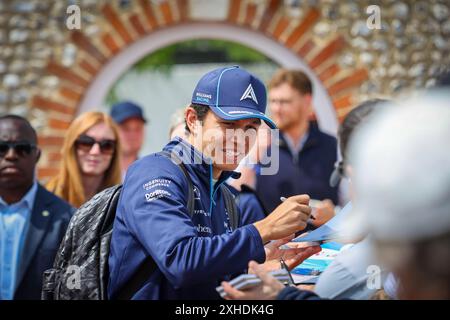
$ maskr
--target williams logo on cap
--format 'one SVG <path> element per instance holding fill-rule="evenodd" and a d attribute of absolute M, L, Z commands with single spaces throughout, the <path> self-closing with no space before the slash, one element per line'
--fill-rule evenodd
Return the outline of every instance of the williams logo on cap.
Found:
<path fill-rule="evenodd" d="M 251 99 L 257 104 L 258 104 L 258 99 L 257 101 L 256 95 L 251 84 L 249 84 L 246 90 L 243 94 L 240 99 L 240 101 L 250 98 Z"/>

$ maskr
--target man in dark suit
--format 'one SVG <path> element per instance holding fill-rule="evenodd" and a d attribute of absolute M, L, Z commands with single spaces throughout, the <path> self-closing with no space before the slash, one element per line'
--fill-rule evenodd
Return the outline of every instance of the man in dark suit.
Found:
<path fill-rule="evenodd" d="M 45 269 L 51 268 L 60 243 L 64 235 L 73 211 L 71 206 L 39 185 L 35 177 L 35 166 L 40 157 L 41 153 L 37 145 L 37 136 L 35 131 L 26 119 L 15 115 L 0 116 L 0 300 L 21 299 L 39 299 L 42 286 L 42 275 Z"/>

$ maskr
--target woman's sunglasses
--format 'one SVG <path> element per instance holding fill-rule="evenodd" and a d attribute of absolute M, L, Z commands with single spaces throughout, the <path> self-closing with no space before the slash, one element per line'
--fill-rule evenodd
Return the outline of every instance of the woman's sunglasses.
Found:
<path fill-rule="evenodd" d="M 33 149 L 37 147 L 36 145 L 28 142 L 16 142 L 0 141 L 0 157 L 4 157 L 8 152 L 10 149 L 14 149 L 15 153 L 20 156 L 22 157 L 30 155 Z"/>
<path fill-rule="evenodd" d="M 91 137 L 86 135 L 80 135 L 76 141 L 75 140 L 75 144 L 76 148 L 85 152 L 89 152 L 95 144 L 98 144 L 100 148 L 101 153 L 110 155 L 114 153 L 116 146 L 116 141 L 114 140 L 106 139 L 98 141 Z"/>

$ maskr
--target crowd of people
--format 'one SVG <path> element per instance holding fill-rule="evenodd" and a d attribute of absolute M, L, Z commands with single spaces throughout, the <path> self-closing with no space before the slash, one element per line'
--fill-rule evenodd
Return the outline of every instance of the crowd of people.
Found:
<path fill-rule="evenodd" d="M 382 99 L 366 100 L 348 113 L 340 126 L 337 139 L 321 131 L 314 114 L 312 82 L 303 71 L 282 69 L 275 73 L 267 86 L 256 76 L 237 66 L 211 70 L 197 82 L 189 106 L 174 113 L 168 132 L 168 142 L 161 152 L 143 156 L 139 154 L 145 135 L 146 118 L 141 107 L 129 100 L 112 105 L 110 114 L 94 111 L 83 113 L 72 122 L 65 135 L 59 172 L 43 186 L 38 180 L 35 169 L 41 155 L 36 132 L 27 119 L 11 114 L 0 116 L 0 300 L 41 299 L 44 271 L 51 269 L 56 256 L 65 249 L 59 245 L 73 226 L 79 208 L 99 200 L 93 195 L 123 183 L 117 205 L 107 257 L 108 270 L 107 297 L 112 300 L 124 297 L 124 290 L 129 299 L 220 299 L 216 287 L 222 285 L 228 299 L 288 299 L 302 300 L 335 299 L 450 299 L 450 154 L 446 146 L 450 137 L 450 110 L 448 106 L 448 77 L 442 77 L 434 89 L 415 94 L 420 97 L 403 103 Z M 323 225 L 342 212 L 349 212 L 345 222 L 346 243 L 351 243 L 348 249 L 339 254 L 321 275 L 314 287 L 286 286 L 268 272 L 285 267 L 290 270 L 321 250 L 319 244 L 301 245 L 290 241 Z M 261 279 L 261 284 L 245 291 L 234 288 L 230 283 L 233 277 L 251 272 Z M 381 287 L 368 286 L 368 267 L 380 266 Z M 339 183 L 344 180 L 349 183 L 351 201 L 345 201 L 339 197 Z M 265 174 L 265 168 L 276 162 L 278 167 L 276 174 Z M 144 277 L 136 277 L 144 267 L 148 269 Z M 270 135 L 270 130 L 279 130 L 278 136 Z M 265 115 L 267 104 L 272 118 Z"/>

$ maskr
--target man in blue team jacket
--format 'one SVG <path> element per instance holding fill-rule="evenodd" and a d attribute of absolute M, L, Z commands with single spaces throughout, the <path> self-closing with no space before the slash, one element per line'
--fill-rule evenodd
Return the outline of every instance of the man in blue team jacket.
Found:
<path fill-rule="evenodd" d="M 128 169 L 118 206 L 112 236 L 109 261 L 110 275 L 108 290 L 109 298 L 116 299 L 147 257 L 151 256 L 157 265 L 156 269 L 132 296 L 132 299 L 215 299 L 219 297 L 215 289 L 221 282 L 243 272 L 251 259 L 261 263 L 271 259 L 279 259 L 283 252 L 263 245 L 270 241 L 284 238 L 304 228 L 311 211 L 308 205 L 309 197 L 304 194 L 288 198 L 265 219 L 231 230 L 222 192 L 219 187 L 230 177 L 238 175 L 233 171 L 254 143 L 254 139 L 245 139 L 244 135 L 255 136 L 262 119 L 273 129 L 274 123 L 264 115 L 266 104 L 266 89 L 261 81 L 243 69 L 236 66 L 213 70 L 202 77 L 194 91 L 191 105 L 186 110 L 186 125 L 189 135 L 186 140 L 176 137 L 163 150 L 175 153 L 184 163 L 194 187 L 195 199 L 194 214 L 191 218 L 187 208 L 187 193 L 188 183 L 184 174 L 172 160 L 160 154 L 152 154 L 137 161 Z M 290 249 L 288 254 L 292 263 L 298 263 L 308 254 L 299 249 Z"/>

